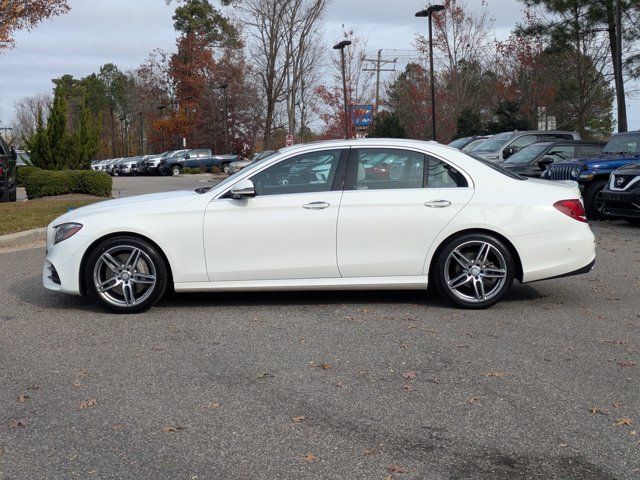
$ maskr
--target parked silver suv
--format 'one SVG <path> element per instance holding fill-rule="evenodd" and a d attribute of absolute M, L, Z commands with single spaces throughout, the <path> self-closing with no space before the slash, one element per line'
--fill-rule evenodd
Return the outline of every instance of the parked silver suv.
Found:
<path fill-rule="evenodd" d="M 581 140 L 580 136 L 577 132 L 563 131 L 516 131 L 512 132 L 506 132 L 498 134 L 486 140 L 474 150 L 473 148 L 473 154 L 496 163 L 501 163 L 515 153 L 529 145 L 540 142 L 552 142 L 562 140 Z"/>

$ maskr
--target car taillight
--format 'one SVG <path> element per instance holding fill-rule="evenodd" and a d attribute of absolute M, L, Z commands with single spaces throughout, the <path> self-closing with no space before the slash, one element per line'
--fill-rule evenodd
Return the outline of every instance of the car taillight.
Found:
<path fill-rule="evenodd" d="M 578 221 L 586 223 L 587 220 L 584 208 L 581 201 L 577 199 L 570 199 L 568 200 L 562 200 L 554 203 L 554 207 L 561 212 Z"/>
<path fill-rule="evenodd" d="M 4 173 L 4 170 L 2 166 L 0 166 L 0 177 L 2 177 Z"/>

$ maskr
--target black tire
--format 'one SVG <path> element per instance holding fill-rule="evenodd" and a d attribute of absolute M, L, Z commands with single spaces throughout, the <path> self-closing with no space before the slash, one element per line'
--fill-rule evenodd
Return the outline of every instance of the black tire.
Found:
<path fill-rule="evenodd" d="M 181 167 L 178 165 L 174 165 L 173 167 L 172 165 L 170 172 L 169 172 L 171 176 L 177 176 L 181 174 Z"/>
<path fill-rule="evenodd" d="M 512 285 L 515 275 L 515 264 L 510 250 L 497 238 L 488 234 L 476 233 L 458 235 L 450 240 L 440 249 L 431 272 L 431 277 L 440 295 L 452 304 L 460 308 L 469 309 L 485 309 L 495 304 L 502 298 Z M 486 256 L 481 260 L 479 253 L 475 253 L 476 248 L 480 251 L 481 245 L 489 245 Z M 461 253 L 465 260 L 455 260 L 454 251 Z M 461 283 L 456 289 L 451 286 L 457 278 Z M 467 261 L 468 265 L 464 268 L 461 262 Z M 483 285 L 476 287 L 478 281 Z"/>
<path fill-rule="evenodd" d="M 107 239 L 98 245 L 90 254 L 86 261 L 83 274 L 87 293 L 100 306 L 115 313 L 126 314 L 140 313 L 149 310 L 164 294 L 167 289 L 169 274 L 164 259 L 155 246 L 145 240 L 135 237 L 125 235 Z M 117 273 L 103 257 L 106 252 L 119 263 L 124 262 L 126 268 Z M 115 286 L 101 293 L 98 290 L 97 282 L 103 279 L 113 280 Z M 127 258 L 134 249 L 140 250 L 140 255 L 131 266 L 126 265 Z M 125 292 L 125 284 L 128 291 L 133 291 L 133 302 L 127 302 L 127 296 Z M 151 276 L 155 277 L 155 283 L 151 285 L 142 280 L 149 281 Z M 136 303 L 136 294 L 140 300 Z"/>
<path fill-rule="evenodd" d="M 16 202 L 17 200 L 17 185 L 14 184 L 14 185 L 9 195 L 9 201 L 12 202 Z"/>
<path fill-rule="evenodd" d="M 602 180 L 598 181 L 595 181 L 586 188 L 584 195 L 585 210 L 588 218 L 594 220 L 599 220 L 605 218 L 604 209 L 604 193 L 603 191 L 607 183 L 607 180 Z"/>
<path fill-rule="evenodd" d="M 640 226 L 640 218 L 627 218 L 626 221 L 631 224 L 636 226 Z"/>

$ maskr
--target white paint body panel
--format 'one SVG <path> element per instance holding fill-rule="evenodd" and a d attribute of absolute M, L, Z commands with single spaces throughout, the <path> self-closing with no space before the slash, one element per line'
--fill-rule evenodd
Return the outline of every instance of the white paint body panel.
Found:
<path fill-rule="evenodd" d="M 575 182 L 521 181 L 506 177 L 457 150 L 432 142 L 384 139 L 366 139 L 354 141 L 335 141 L 292 147 L 244 170 L 206 193 L 172 192 L 108 201 L 75 210 L 56 219 L 49 227 L 43 281 L 46 288 L 79 295 L 81 261 L 93 244 L 108 235 L 127 233 L 143 236 L 154 242 L 167 258 L 177 291 L 311 289 L 426 288 L 429 266 L 438 247 L 449 237 L 465 230 L 480 229 L 498 233 L 513 245 L 522 263 L 523 281 L 527 282 L 569 273 L 588 265 L 595 257 L 595 239 L 588 225 L 577 221 L 558 211 L 552 205 L 559 200 L 581 198 Z M 470 188 L 351 191 L 279 195 L 243 200 L 219 199 L 236 183 L 277 162 L 300 153 L 323 148 L 407 148 L 426 153 L 452 164 L 469 178 Z M 79 234 L 53 246 L 53 227 L 66 222 L 77 222 L 84 225 Z M 425 207 L 424 202 L 439 199 L 452 201 L 451 207 L 438 209 Z M 323 210 L 305 210 L 302 204 L 323 200 L 331 205 Z M 47 279 L 49 264 L 54 265 L 61 279 L 61 286 Z"/>

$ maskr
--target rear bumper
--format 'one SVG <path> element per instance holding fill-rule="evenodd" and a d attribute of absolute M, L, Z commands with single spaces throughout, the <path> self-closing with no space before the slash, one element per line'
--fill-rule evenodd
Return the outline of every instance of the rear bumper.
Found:
<path fill-rule="evenodd" d="M 595 261 L 595 257 L 590 263 L 576 270 L 566 273 L 558 275 L 551 277 L 543 278 L 534 281 L 539 281 L 555 279 L 562 278 L 579 275 L 589 273 L 594 268 L 596 260 Z"/>
<path fill-rule="evenodd" d="M 574 223 L 563 228 L 551 231 L 512 237 L 512 241 L 520 257 L 523 269 L 522 283 L 527 283 L 547 279 L 583 273 L 590 270 L 589 266 L 594 262 L 596 257 L 595 244 L 595 237 L 588 224 L 572 221 Z"/>

